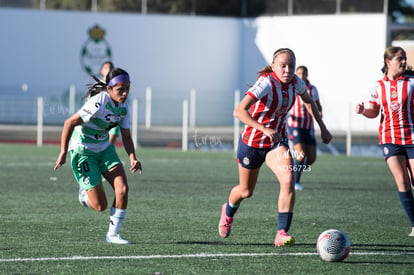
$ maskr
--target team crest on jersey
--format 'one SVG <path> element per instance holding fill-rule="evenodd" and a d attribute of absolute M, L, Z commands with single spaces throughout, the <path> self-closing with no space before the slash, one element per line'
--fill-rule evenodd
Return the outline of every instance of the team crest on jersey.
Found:
<path fill-rule="evenodd" d="M 244 157 L 243 160 L 242 159 L 244 165 L 249 165 L 250 163 L 250 161 L 248 157 Z"/>
<path fill-rule="evenodd" d="M 391 98 L 394 98 L 392 99 L 397 98 L 397 92 L 396 91 L 392 91 L 391 94 Z"/>
<path fill-rule="evenodd" d="M 289 100 L 287 97 L 283 99 L 282 106 L 287 106 L 289 102 Z"/>
<path fill-rule="evenodd" d="M 127 113 L 127 109 L 124 107 L 122 107 L 118 109 L 117 114 L 121 116 L 125 116 Z"/>
<path fill-rule="evenodd" d="M 394 102 L 391 104 L 391 108 L 393 112 L 395 112 L 399 110 L 400 108 L 400 104 L 398 102 Z"/>

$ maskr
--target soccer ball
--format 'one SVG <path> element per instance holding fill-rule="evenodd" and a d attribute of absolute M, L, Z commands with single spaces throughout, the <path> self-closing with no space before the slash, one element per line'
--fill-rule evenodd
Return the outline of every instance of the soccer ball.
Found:
<path fill-rule="evenodd" d="M 351 243 L 347 235 L 341 231 L 336 229 L 331 229 L 325 231 L 319 235 L 316 246 L 318 254 L 319 254 L 322 260 L 332 262 L 336 262 L 343 261 L 349 255 Z"/>

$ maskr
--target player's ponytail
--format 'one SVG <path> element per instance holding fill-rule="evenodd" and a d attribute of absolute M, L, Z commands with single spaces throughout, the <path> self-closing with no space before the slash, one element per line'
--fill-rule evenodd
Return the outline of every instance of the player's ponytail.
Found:
<path fill-rule="evenodd" d="M 94 96 L 95 95 L 103 91 L 104 90 L 106 90 L 106 83 L 100 80 L 96 77 L 92 75 L 92 76 L 96 82 L 92 84 L 88 84 L 88 90 L 82 98 L 82 100 L 84 100 Z"/>
<path fill-rule="evenodd" d="M 87 99 L 94 96 L 99 93 L 106 90 L 107 86 L 111 87 L 114 86 L 117 81 L 130 81 L 129 78 L 129 74 L 124 70 L 120 68 L 114 68 L 108 73 L 106 77 L 105 82 L 102 81 L 95 76 L 92 75 L 92 76 L 96 82 L 92 84 L 88 84 L 88 90 L 82 98 L 82 100 Z"/>

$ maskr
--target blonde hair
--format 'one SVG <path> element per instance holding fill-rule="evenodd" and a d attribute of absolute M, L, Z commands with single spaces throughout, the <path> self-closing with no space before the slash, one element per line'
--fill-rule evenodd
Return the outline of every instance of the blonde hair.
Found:
<path fill-rule="evenodd" d="M 272 63 L 273 63 L 275 59 L 279 54 L 286 53 L 293 57 L 296 61 L 296 59 L 294 52 L 291 49 L 287 48 L 281 48 L 277 50 L 276 50 L 273 55 Z M 258 74 L 261 75 L 259 74 L 269 73 L 273 72 L 271 65 L 269 65 L 259 70 Z"/>

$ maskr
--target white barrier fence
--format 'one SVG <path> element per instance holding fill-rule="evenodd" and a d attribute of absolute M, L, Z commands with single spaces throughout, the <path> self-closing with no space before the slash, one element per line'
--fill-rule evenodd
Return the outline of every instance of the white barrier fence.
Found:
<path fill-rule="evenodd" d="M 184 99 L 182 103 L 182 151 L 188 151 L 188 135 L 189 129 L 195 129 L 196 125 L 196 89 L 190 89 L 190 100 Z M 42 147 L 43 143 L 44 120 L 43 120 L 45 111 L 44 100 L 42 96 L 37 97 L 37 145 Z M 132 99 L 131 118 L 131 136 L 136 147 L 139 144 L 138 123 L 138 99 Z M 152 93 L 152 90 L 149 86 L 146 90 L 145 109 L 145 128 L 151 128 Z M 69 91 L 69 107 L 68 105 L 69 115 L 75 112 L 75 93 L 76 95 L 75 87 L 71 84 Z M 236 150 L 240 131 L 240 123 L 238 119 L 234 118 L 234 150 Z M 240 91 L 236 90 L 234 94 L 234 107 L 240 102 Z"/>
<path fill-rule="evenodd" d="M 189 148 L 188 137 L 189 129 L 195 129 L 196 125 L 196 103 L 197 93 L 195 89 L 190 89 L 190 100 L 186 99 L 182 100 L 182 138 L 181 136 L 182 151 L 187 151 Z M 44 102 L 43 97 L 39 96 L 37 99 L 37 146 L 43 146 Z M 139 143 L 138 122 L 138 99 L 134 98 L 132 99 L 131 116 L 131 134 L 134 143 L 137 147 Z M 145 128 L 151 128 L 152 91 L 150 87 L 146 88 L 145 111 Z M 346 132 L 346 155 L 351 156 L 352 138 L 352 130 L 351 120 L 352 114 L 352 106 L 349 107 L 348 122 L 349 120 L 348 128 Z M 233 123 L 233 148 L 236 153 L 241 129 L 240 122 L 237 118 L 234 118 Z M 72 85 L 70 86 L 69 103 L 68 111 L 69 109 L 72 114 L 75 110 L 75 89 Z M 240 103 L 240 90 L 236 90 L 234 93 L 234 108 Z M 334 152 L 332 153 L 337 154 L 338 152 Z"/>

